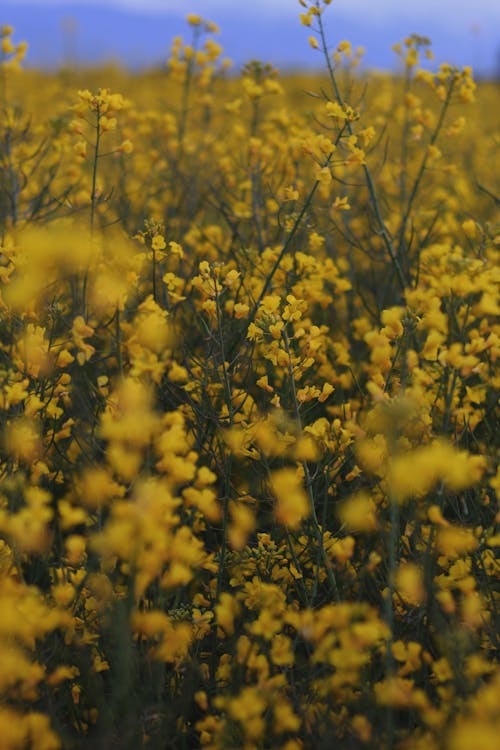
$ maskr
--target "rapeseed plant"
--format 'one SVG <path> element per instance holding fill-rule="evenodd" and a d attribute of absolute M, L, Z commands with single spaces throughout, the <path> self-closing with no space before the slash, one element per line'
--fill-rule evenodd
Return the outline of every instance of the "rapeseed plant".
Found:
<path fill-rule="evenodd" d="M 305 38 L 324 60 L 325 74 L 284 76 L 264 62 L 250 61 L 239 75 L 229 76 L 213 23 L 188 15 L 191 41 L 175 38 L 166 70 L 130 75 L 116 69 L 73 72 L 70 78 L 19 69 L 25 50 L 6 25 L 0 32 L 0 440 L 0 698 L 0 738 L 6 750 L 113 747 L 301 750 L 322 747 L 464 750 L 495 747 L 498 734 L 498 385 L 499 331 L 497 191 L 491 153 L 498 140 L 493 107 L 494 82 L 475 83 L 470 68 L 424 67 L 432 57 L 428 38 L 412 35 L 395 47 L 402 74 L 358 73 L 362 52 L 343 40 L 329 44 L 324 23 L 328 0 L 300 0 Z"/>

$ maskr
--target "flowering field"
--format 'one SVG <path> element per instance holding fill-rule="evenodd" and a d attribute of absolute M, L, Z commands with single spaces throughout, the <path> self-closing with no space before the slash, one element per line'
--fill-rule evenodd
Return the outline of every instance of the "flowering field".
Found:
<path fill-rule="evenodd" d="M 316 49 L 325 74 L 279 76 L 271 66 L 253 61 L 233 75 L 214 36 L 215 25 L 189 15 L 185 39 L 175 39 L 166 69 L 134 75 L 115 69 L 46 73 L 21 69 L 25 48 L 9 26 L 1 29 L 0 113 L 0 750 L 112 749 L 303 750 L 313 749 L 496 750 L 500 728 L 498 510 L 499 262 L 497 83 L 474 83 L 470 69 L 433 68 L 428 40 L 413 35 L 395 47 L 402 75 L 357 73 L 361 51 L 324 35 L 322 2 L 303 2 L 304 43 Z"/>

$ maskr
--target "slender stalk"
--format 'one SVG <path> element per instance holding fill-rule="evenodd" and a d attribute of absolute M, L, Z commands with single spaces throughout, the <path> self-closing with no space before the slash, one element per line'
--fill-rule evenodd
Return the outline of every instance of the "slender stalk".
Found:
<path fill-rule="evenodd" d="M 293 240 L 296 234 L 320 184 L 320 180 L 316 180 L 311 189 L 299 214 L 295 220 L 294 224 L 271 270 L 266 278 L 264 285 L 245 322 L 244 328 L 230 351 L 230 359 L 234 355 L 234 351 L 241 341 L 245 339 L 247 333 L 250 326 L 254 321 L 259 308 L 270 287 L 272 281 L 281 264 L 284 257 L 288 251 Z M 333 151 L 327 158 L 325 166 L 329 164 L 333 156 Z"/>
<path fill-rule="evenodd" d="M 399 557 L 400 533 L 400 523 L 399 504 L 390 486 L 388 493 L 389 515 L 389 529 L 386 537 L 388 550 L 388 564 L 387 587 L 385 603 L 385 618 L 389 631 L 386 646 L 386 678 L 391 679 L 395 674 L 395 661 L 392 649 L 395 638 L 395 615 L 394 610 L 395 580 Z M 386 717 L 387 727 L 386 746 L 387 750 L 393 750 L 395 736 L 394 709 L 392 705 L 388 705 Z M 397 455 L 398 450 L 397 439 L 397 426 L 395 422 L 389 434 L 389 454 L 392 458 Z"/>
<path fill-rule="evenodd" d="M 407 287 L 407 281 L 400 263 L 389 232 L 383 218 L 373 178 L 370 169 L 366 163 L 362 165 L 369 194 L 371 203 L 379 229 L 379 233 L 382 238 L 395 271 L 402 292 Z M 344 101 L 339 89 L 334 71 L 329 54 L 324 26 L 321 14 L 318 17 L 318 26 L 321 40 L 322 50 L 326 63 L 330 80 L 335 97 L 340 105 L 344 106 Z M 346 120 L 346 128 L 350 136 L 354 134 L 352 124 Z"/>
<path fill-rule="evenodd" d="M 193 54 L 189 59 L 187 64 L 186 73 L 183 84 L 182 93 L 181 110 L 179 120 L 179 135 L 180 155 L 183 152 L 185 135 L 187 128 L 187 124 L 189 108 L 189 102 L 192 82 L 194 73 L 195 59 L 195 55 L 198 46 L 199 32 L 196 28 L 193 35 Z"/>
<path fill-rule="evenodd" d="M 423 157 L 416 177 L 413 184 L 408 200 L 405 212 L 403 216 L 399 236 L 398 255 L 401 255 L 404 245 L 404 241 L 406 230 L 413 206 L 415 200 L 428 162 L 428 150 L 426 150 Z M 435 145 L 443 124 L 450 102 L 455 83 L 455 79 L 452 79 L 449 86 L 445 100 L 442 107 L 438 121 L 429 141 L 429 146 Z"/>
<path fill-rule="evenodd" d="M 157 302 L 157 282 L 156 275 L 157 277 L 156 260 L 156 252 L 154 247 L 152 247 L 152 275 L 153 297 L 154 301 Z"/>
<path fill-rule="evenodd" d="M 309 501 L 310 513 L 315 536 L 318 546 L 318 552 L 321 558 L 325 568 L 328 580 L 337 601 L 340 601 L 339 591 L 336 579 L 324 547 L 323 538 L 323 533 L 317 517 L 312 479 L 307 462 L 303 460 L 301 463 L 304 473 L 306 489 Z M 293 370 L 289 340 L 285 330 L 283 330 L 282 336 L 288 358 L 289 379 L 292 393 L 293 403 L 296 421 L 301 435 L 303 429 Z M 317 588 L 317 579 L 314 587 Z"/>
<path fill-rule="evenodd" d="M 118 369 L 121 377 L 123 375 L 123 364 L 121 348 L 121 327 L 120 310 L 118 304 L 116 308 L 115 321 L 115 333 L 117 353 Z"/>
<path fill-rule="evenodd" d="M 224 574 L 227 545 L 228 507 L 231 492 L 232 454 L 226 455 L 224 470 L 223 522 L 221 547 L 219 558 L 219 568 L 217 577 L 216 594 L 216 601 L 218 601 L 222 590 L 223 574 Z M 234 413 L 229 375 L 226 367 L 224 337 L 222 327 L 222 316 L 220 304 L 218 281 L 215 274 L 213 274 L 214 291 L 216 304 L 217 324 L 222 373 L 226 407 L 228 411 L 228 417 L 229 423 L 232 427 L 234 420 Z"/>
<path fill-rule="evenodd" d="M 290 552 L 294 566 L 298 572 L 302 575 L 300 563 L 296 554 L 291 537 L 289 530 L 285 527 L 285 533 L 287 541 L 288 548 Z M 307 591 L 302 576 L 297 583 L 297 588 L 299 589 L 303 602 L 304 606 L 309 607 L 310 603 Z"/>
<path fill-rule="evenodd" d="M 90 216 L 90 223 L 91 235 L 94 231 L 96 207 L 97 202 L 96 198 L 97 188 L 97 173 L 101 132 L 100 123 L 101 115 L 99 107 L 97 109 L 97 116 L 95 128 L 96 128 L 96 137 L 94 147 L 94 155 L 92 169 L 91 203 Z"/>
<path fill-rule="evenodd" d="M 404 87 L 405 114 L 402 132 L 401 149 L 400 196 L 401 214 L 403 215 L 406 202 L 407 192 L 407 174 L 408 152 L 408 141 L 410 120 L 406 103 L 406 98 L 410 91 L 411 85 L 411 67 L 407 64 L 405 68 Z"/>

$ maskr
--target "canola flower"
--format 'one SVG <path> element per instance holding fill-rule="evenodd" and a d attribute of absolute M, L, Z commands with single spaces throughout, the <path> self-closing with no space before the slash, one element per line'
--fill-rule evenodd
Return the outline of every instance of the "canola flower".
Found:
<path fill-rule="evenodd" d="M 218 26 L 193 13 L 186 18 L 190 40 L 174 39 L 166 68 L 133 76 L 116 69 L 75 71 L 65 78 L 20 67 L 27 47 L 7 25 L 0 29 L 0 658 L 0 743 L 8 750 L 103 747 L 291 750 L 338 747 L 444 750 L 496 749 L 500 687 L 498 664 L 498 498 L 499 278 L 498 189 L 491 155 L 499 142 L 492 82 L 475 83 L 470 68 L 431 67 L 430 40 L 413 34 L 395 47 L 402 75 L 358 72 L 362 53 L 345 40 L 328 40 L 323 22 L 328 0 L 300 0 L 300 20 L 326 74 L 280 76 L 272 66 L 255 60 L 234 76 L 215 37 Z"/>

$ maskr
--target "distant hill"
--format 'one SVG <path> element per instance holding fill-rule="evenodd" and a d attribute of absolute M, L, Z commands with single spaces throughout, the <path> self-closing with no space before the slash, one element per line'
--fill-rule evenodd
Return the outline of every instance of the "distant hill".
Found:
<path fill-rule="evenodd" d="M 28 64 L 54 67 L 69 61 L 88 64 L 116 60 L 134 68 L 159 64 L 165 61 L 172 38 L 176 35 L 189 36 L 186 23 L 168 12 L 146 14 L 103 6 L 87 6 L 68 2 L 61 5 L 20 5 L 13 0 L 3 0 L 0 9 L 0 24 L 9 23 L 16 28 L 16 40 L 26 39 L 30 46 Z M 437 60 L 463 65 L 470 63 L 479 74 L 490 75 L 496 70 L 498 59 L 498 33 L 493 29 L 482 30 L 480 35 L 472 33 L 444 32 L 435 26 L 431 17 L 424 28 L 407 28 L 395 17 L 389 24 L 375 29 L 361 17 L 354 23 L 345 19 L 332 8 L 327 17 L 332 45 L 344 38 L 367 49 L 366 64 L 371 67 L 392 68 L 396 59 L 391 50 L 391 45 L 414 31 L 431 37 Z M 307 40 L 309 30 L 301 26 L 292 3 L 289 14 L 277 23 L 265 23 L 251 11 L 251 3 L 235 3 L 239 9 L 225 11 L 222 18 L 210 18 L 221 26 L 220 40 L 226 54 L 239 66 L 250 59 L 256 58 L 271 62 L 283 69 L 321 64 L 319 54 L 310 49 Z"/>

